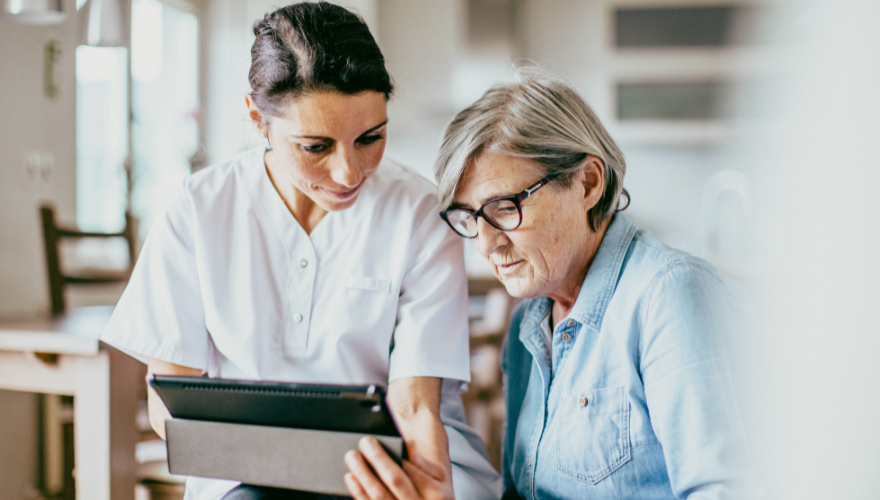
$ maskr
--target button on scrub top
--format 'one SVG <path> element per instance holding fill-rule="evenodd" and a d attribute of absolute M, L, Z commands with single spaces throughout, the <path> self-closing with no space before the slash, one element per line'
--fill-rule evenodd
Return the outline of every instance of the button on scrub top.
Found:
<path fill-rule="evenodd" d="M 265 149 L 258 148 L 190 176 L 149 233 L 130 281 L 117 306 L 102 340 L 143 361 L 153 358 L 206 371 L 211 377 L 347 384 L 385 384 L 399 378 L 421 376 L 445 378 L 445 391 L 469 380 L 467 302 L 462 243 L 437 215 L 439 208 L 434 185 L 410 170 L 384 159 L 375 174 L 365 182 L 356 204 L 347 210 L 327 213 L 309 236 L 295 220 L 269 179 L 264 162 Z M 187 498 L 195 498 L 194 490 L 188 487 Z M 495 486 L 490 472 L 487 481 Z"/>

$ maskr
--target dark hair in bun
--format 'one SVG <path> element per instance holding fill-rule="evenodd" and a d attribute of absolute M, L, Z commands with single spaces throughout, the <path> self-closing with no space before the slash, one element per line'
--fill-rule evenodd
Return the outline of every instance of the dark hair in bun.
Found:
<path fill-rule="evenodd" d="M 269 13 L 254 25 L 255 40 L 251 49 L 252 60 L 249 77 L 253 100 L 260 111 L 271 116 L 281 116 L 292 98 L 317 91 L 335 91 L 349 95 L 367 91 L 381 92 L 388 99 L 393 91 L 393 84 L 385 66 L 385 60 L 366 24 L 359 16 L 339 6 L 324 2 L 302 2 L 281 8 Z"/>

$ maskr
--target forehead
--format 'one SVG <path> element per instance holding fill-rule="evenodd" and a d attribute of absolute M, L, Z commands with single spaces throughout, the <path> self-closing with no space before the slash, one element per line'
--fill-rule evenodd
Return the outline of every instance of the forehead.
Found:
<path fill-rule="evenodd" d="M 487 200 L 498 197 L 516 194 L 537 181 L 540 175 L 540 169 L 535 163 L 527 159 L 491 152 L 480 154 L 469 166 L 455 195 L 454 202 L 465 206 L 478 207 Z"/>
<path fill-rule="evenodd" d="M 289 103 L 284 114 L 272 120 L 274 126 L 283 127 L 285 132 L 290 134 L 328 137 L 347 136 L 352 134 L 356 136 L 386 120 L 387 104 L 384 94 L 372 90 L 351 95 L 344 94 L 334 91 L 324 91 L 300 96 Z"/>

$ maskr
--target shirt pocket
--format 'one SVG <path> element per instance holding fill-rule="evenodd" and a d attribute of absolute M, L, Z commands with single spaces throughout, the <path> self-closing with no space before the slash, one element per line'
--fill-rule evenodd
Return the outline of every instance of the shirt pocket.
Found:
<path fill-rule="evenodd" d="M 567 396 L 560 406 L 560 422 L 557 428 L 556 445 L 558 470 L 579 480 L 596 484 L 614 472 L 631 459 L 631 446 L 629 436 L 629 405 L 624 387 L 596 389 L 578 394 Z"/>
<path fill-rule="evenodd" d="M 363 276 L 348 275 L 345 279 L 345 293 L 347 301 L 347 309 L 353 326 L 357 329 L 367 330 L 384 326 L 389 312 L 389 308 L 392 304 L 391 298 L 392 282 L 388 280 Z"/>

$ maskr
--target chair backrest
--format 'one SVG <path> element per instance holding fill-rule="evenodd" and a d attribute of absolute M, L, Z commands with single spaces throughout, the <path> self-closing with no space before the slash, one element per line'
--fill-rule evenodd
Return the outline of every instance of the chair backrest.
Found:
<path fill-rule="evenodd" d="M 89 285 L 124 282 L 128 280 L 136 259 L 137 246 L 136 241 L 136 219 L 129 213 L 125 214 L 125 226 L 120 232 L 114 233 L 88 232 L 69 227 L 63 227 L 56 224 L 54 210 L 51 205 L 43 205 L 40 209 L 42 222 L 51 302 L 52 315 L 59 315 L 64 313 L 66 308 L 64 290 L 67 284 Z M 82 239 L 84 238 L 122 238 L 127 242 L 130 259 L 128 268 L 123 271 L 104 271 L 92 270 L 67 274 L 63 270 L 60 253 L 61 242 L 65 239 Z"/>

